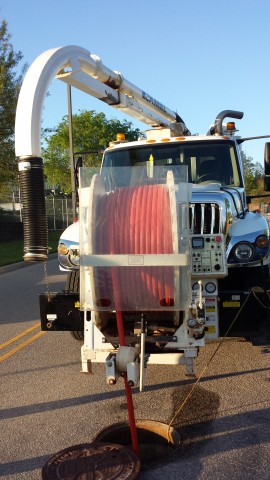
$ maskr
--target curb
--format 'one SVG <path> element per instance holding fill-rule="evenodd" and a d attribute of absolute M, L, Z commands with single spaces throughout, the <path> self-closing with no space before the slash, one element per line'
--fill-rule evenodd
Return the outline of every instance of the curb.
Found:
<path fill-rule="evenodd" d="M 43 262 L 33 262 L 21 261 L 19 262 L 18 262 L 0 267 L 0 276 L 2 273 L 6 273 L 10 272 L 23 268 L 35 265 L 36 264 L 41 263 Z M 50 253 L 47 261 L 57 258 L 58 253 L 52 253 L 51 255 Z"/>

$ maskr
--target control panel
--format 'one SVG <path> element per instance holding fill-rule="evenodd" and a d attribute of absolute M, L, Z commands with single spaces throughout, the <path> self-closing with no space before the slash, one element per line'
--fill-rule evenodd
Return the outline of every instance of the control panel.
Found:
<path fill-rule="evenodd" d="M 219 338 L 219 321 L 218 298 L 218 279 L 212 277 L 208 277 L 201 280 L 194 278 L 192 284 L 192 304 L 198 304 L 200 297 L 200 288 L 202 289 L 201 296 L 202 294 L 205 313 L 205 337 L 207 341 L 211 340 L 215 340 Z"/>
<path fill-rule="evenodd" d="M 223 277 L 227 275 L 227 269 L 225 253 L 226 248 L 224 236 L 221 234 L 207 234 L 203 235 L 191 235 L 191 262 L 192 276 L 204 277 L 207 276 L 217 278 Z"/>

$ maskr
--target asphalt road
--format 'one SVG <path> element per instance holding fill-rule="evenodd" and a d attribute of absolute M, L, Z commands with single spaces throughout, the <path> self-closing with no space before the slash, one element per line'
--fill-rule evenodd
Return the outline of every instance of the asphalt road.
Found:
<path fill-rule="evenodd" d="M 114 423 L 127 420 L 127 412 L 122 380 L 114 387 L 106 386 L 104 365 L 93 365 L 93 375 L 80 374 L 80 342 L 75 341 L 68 332 L 50 332 L 40 335 L 37 323 L 39 319 L 38 293 L 45 290 L 43 264 L 32 265 L 10 271 L 0 270 L 1 291 L 0 350 L 1 376 L 1 455 L 0 478 L 4 480 L 36 480 L 41 478 L 41 468 L 51 456 L 69 446 L 90 442 L 100 430 Z M 188 401 L 177 417 L 174 426 L 178 428 L 182 443 L 180 449 L 171 456 L 167 455 L 154 465 L 146 466 L 139 475 L 139 479 L 232 480 L 269 480 L 270 436 L 270 346 L 252 346 L 243 339 L 226 339 Z M 135 415 L 137 419 L 149 419 L 169 423 L 189 391 L 194 381 L 186 377 L 184 368 L 175 366 L 149 366 L 147 370 L 146 390 L 141 394 L 134 388 Z M 51 260 L 47 263 L 51 292 L 63 288 L 66 275 L 59 273 L 56 260 Z M 217 346 L 216 342 L 202 348 L 196 363 L 196 371 L 198 375 Z M 16 340 L 14 338 L 32 327 L 34 329 Z"/>

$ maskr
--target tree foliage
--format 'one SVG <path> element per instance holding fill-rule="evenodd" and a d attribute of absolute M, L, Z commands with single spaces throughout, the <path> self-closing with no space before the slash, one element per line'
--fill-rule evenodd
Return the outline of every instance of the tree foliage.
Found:
<path fill-rule="evenodd" d="M 252 157 L 247 156 L 243 151 L 242 153 L 242 157 L 244 172 L 245 186 L 247 194 L 256 194 L 263 193 L 263 175 L 264 173 L 262 164 L 258 162 L 254 163 Z"/>
<path fill-rule="evenodd" d="M 17 72 L 18 66 L 23 57 L 21 51 L 15 52 L 11 40 L 11 35 L 8 31 L 7 21 L 2 20 L 0 27 L 0 174 L 0 194 L 4 195 L 8 193 L 12 183 L 16 183 L 17 179 L 17 163 L 15 158 L 14 143 L 14 129 L 16 108 L 19 91 L 22 83 L 23 74 L 26 66 L 22 66 L 20 75 Z"/>
<path fill-rule="evenodd" d="M 126 139 L 130 141 L 136 140 L 139 135 L 139 129 L 134 129 L 131 122 L 125 120 L 122 122 L 116 119 L 107 119 L 104 113 L 98 113 L 93 110 L 89 111 L 83 110 L 73 116 L 72 120 L 73 128 L 73 147 L 74 153 L 81 152 L 93 152 L 83 154 L 83 162 L 84 166 L 99 166 L 101 162 L 103 150 L 108 146 L 109 142 L 115 139 L 117 133 L 121 132 L 125 133 Z M 62 191 L 69 193 L 71 189 L 70 154 L 68 117 L 64 117 L 57 127 L 55 132 L 45 138 L 47 143 L 47 147 L 43 149 L 44 167 L 47 182 L 51 185 L 55 186 L 59 186 Z"/>

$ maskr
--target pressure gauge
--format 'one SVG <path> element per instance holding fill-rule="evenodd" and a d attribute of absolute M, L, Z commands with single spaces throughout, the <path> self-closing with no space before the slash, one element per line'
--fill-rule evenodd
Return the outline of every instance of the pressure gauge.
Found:
<path fill-rule="evenodd" d="M 216 291 L 216 287 L 215 283 L 211 282 L 207 282 L 209 283 L 206 283 L 205 288 L 206 292 L 212 294 Z"/>
<path fill-rule="evenodd" d="M 189 318 L 187 321 L 187 323 L 188 327 L 193 328 L 195 328 L 197 324 L 197 322 L 195 318 Z"/>
<path fill-rule="evenodd" d="M 192 290 L 194 291 L 197 291 L 199 289 L 199 285 L 197 281 L 196 284 L 195 282 L 192 286 Z"/>

